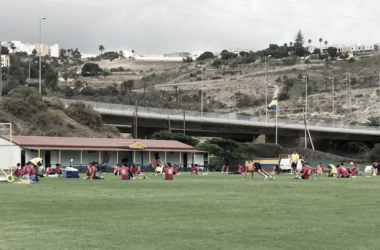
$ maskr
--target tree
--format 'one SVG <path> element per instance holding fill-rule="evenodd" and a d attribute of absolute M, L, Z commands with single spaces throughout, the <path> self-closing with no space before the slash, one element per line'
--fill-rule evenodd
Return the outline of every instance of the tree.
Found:
<path fill-rule="evenodd" d="M 86 106 L 84 103 L 80 102 L 75 102 L 77 103 L 70 103 L 66 111 L 66 114 L 78 122 L 93 129 L 98 129 L 103 126 L 102 119 L 102 118 L 99 112 L 93 110 L 90 106 Z"/>
<path fill-rule="evenodd" d="M 321 37 L 319 40 L 320 44 L 320 48 L 321 48 L 321 44 L 323 41 L 323 39 Z"/>
<path fill-rule="evenodd" d="M 216 156 L 220 156 L 223 151 L 223 149 L 219 146 L 215 144 L 209 143 L 205 142 L 207 143 L 201 143 L 196 145 L 196 148 L 201 151 L 206 151 L 208 152 L 212 155 Z"/>
<path fill-rule="evenodd" d="M 311 44 L 312 40 L 310 39 L 308 40 L 309 46 Z"/>
<path fill-rule="evenodd" d="M 46 86 L 53 90 L 57 87 L 58 79 L 58 73 L 51 69 L 50 69 L 46 72 L 45 77 L 45 82 Z"/>
<path fill-rule="evenodd" d="M 380 125 L 380 117 L 369 117 L 367 120 L 369 121 L 365 122 L 365 125 L 370 126 L 379 127 Z"/>
<path fill-rule="evenodd" d="M 103 45 L 101 45 L 100 44 L 99 49 L 101 52 L 102 55 L 104 49 L 105 49 Z"/>
<path fill-rule="evenodd" d="M 182 62 L 185 63 L 189 63 L 193 62 L 193 60 L 190 56 L 186 56 L 188 57 L 182 59 Z"/>
<path fill-rule="evenodd" d="M 123 81 L 120 86 L 120 89 L 122 93 L 123 94 L 127 92 L 131 92 L 133 87 L 134 87 L 134 81 L 132 80 L 125 80 L 127 81 Z"/>
<path fill-rule="evenodd" d="M 1 48 L 1 55 L 8 55 L 9 53 L 9 49 L 6 47 L 0 46 Z"/>
<path fill-rule="evenodd" d="M 295 49 L 295 54 L 299 56 L 304 56 L 305 52 L 303 45 L 304 43 L 304 38 L 302 33 L 301 30 L 299 30 L 296 36 L 295 41 L 295 45 L 294 43 Z"/>
<path fill-rule="evenodd" d="M 13 43 L 11 44 L 11 48 L 13 52 L 13 55 L 16 48 L 15 44 Z"/>
<path fill-rule="evenodd" d="M 378 144 L 375 144 L 374 148 L 368 153 L 367 157 L 366 157 L 368 161 L 373 162 L 375 162 L 379 160 L 380 158 L 380 144 L 376 143 Z"/>
<path fill-rule="evenodd" d="M 328 41 L 327 40 L 324 42 L 325 46 L 327 46 L 328 45 Z"/>
<path fill-rule="evenodd" d="M 327 49 L 327 53 L 329 54 L 331 58 L 335 58 L 337 55 L 337 48 L 335 47 L 328 47 Z"/>
<path fill-rule="evenodd" d="M 188 145 L 192 146 L 196 146 L 199 142 L 199 141 L 189 136 L 181 134 L 164 132 L 156 132 L 152 135 L 152 139 L 159 140 L 174 140 L 179 141 Z"/>
<path fill-rule="evenodd" d="M 123 59 L 125 58 L 124 54 L 122 50 L 120 50 L 119 52 L 119 56 L 122 60 Z"/>
<path fill-rule="evenodd" d="M 102 73 L 102 69 L 100 68 L 98 64 L 90 63 L 86 63 L 82 68 L 82 76 L 86 77 L 91 76 L 96 76 L 101 74 Z"/>
<path fill-rule="evenodd" d="M 198 61 L 202 61 L 215 58 L 214 54 L 211 52 L 205 52 L 199 56 L 196 60 Z"/>

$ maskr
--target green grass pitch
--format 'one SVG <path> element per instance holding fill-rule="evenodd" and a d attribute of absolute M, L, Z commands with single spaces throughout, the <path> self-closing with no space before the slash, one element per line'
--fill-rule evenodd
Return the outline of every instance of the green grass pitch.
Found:
<path fill-rule="evenodd" d="M 191 176 L 187 173 L 183 173 L 172 181 L 164 181 L 162 176 L 149 176 L 148 180 L 123 181 L 109 173 L 105 175 L 106 180 L 58 179 L 43 178 L 38 185 L 14 185 L 0 182 L 0 249 L 197 249 L 374 249 L 379 249 L 380 245 L 379 231 L 380 225 L 379 211 L 380 203 L 380 177 L 349 179 L 339 179 L 325 178 L 305 180 L 295 180 L 288 174 L 277 176 L 277 180 L 265 180 L 256 174 L 254 181 L 237 175 L 223 176 L 219 173 L 212 173 L 207 176 Z"/>

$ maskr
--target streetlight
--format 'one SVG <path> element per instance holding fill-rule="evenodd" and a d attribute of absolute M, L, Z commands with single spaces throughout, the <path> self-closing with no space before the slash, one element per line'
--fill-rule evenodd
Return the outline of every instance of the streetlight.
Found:
<path fill-rule="evenodd" d="M 306 125 L 308 110 L 308 77 L 306 74 L 305 79 L 306 88 L 305 91 L 305 127 Z M 307 132 L 305 128 L 305 150 L 307 147 Z"/>
<path fill-rule="evenodd" d="M 266 122 L 268 122 L 268 108 L 267 110 L 268 104 L 268 94 L 267 73 L 267 58 L 271 57 L 271 55 L 267 55 L 266 57 L 265 55 L 265 102 L 266 118 Z"/>
<path fill-rule="evenodd" d="M 2 49 L 1 44 L 1 40 L 0 42 L 0 98 L 2 98 L 2 86 L 3 88 L 2 83 L 2 66 L 1 51 L 1 47 Z"/>
<path fill-rule="evenodd" d="M 40 46 L 39 53 L 39 92 L 41 96 L 42 93 L 41 76 L 41 57 L 42 51 L 41 34 L 41 27 L 42 21 L 46 19 L 46 17 L 43 17 L 39 19 L 39 48 Z"/>

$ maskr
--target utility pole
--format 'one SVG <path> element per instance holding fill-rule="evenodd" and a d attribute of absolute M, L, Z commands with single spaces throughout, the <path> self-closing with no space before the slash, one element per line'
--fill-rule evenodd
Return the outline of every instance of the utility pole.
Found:
<path fill-rule="evenodd" d="M 41 25 L 42 21 L 46 19 L 45 17 L 39 19 L 39 92 L 41 96 L 42 94 L 42 82 L 41 77 L 42 79 L 41 74 L 41 57 L 42 51 L 41 34 Z"/>
<path fill-rule="evenodd" d="M 186 119 L 185 110 L 183 110 L 183 134 L 186 135 Z"/>
<path fill-rule="evenodd" d="M 171 135 L 171 124 L 170 117 L 168 114 L 168 120 L 169 132 Z"/>
<path fill-rule="evenodd" d="M 267 56 L 265 56 L 265 102 L 266 118 L 266 122 L 268 122 L 268 95 L 267 91 L 268 93 L 267 86 Z"/>
<path fill-rule="evenodd" d="M 139 138 L 138 137 L 138 127 L 137 129 L 138 125 L 138 112 L 137 99 L 135 102 L 135 139 Z"/>
<path fill-rule="evenodd" d="M 308 77 L 306 74 L 305 79 L 306 88 L 305 91 L 305 122 L 304 120 L 305 124 L 305 150 L 307 147 L 307 127 L 306 123 L 307 125 L 308 111 Z"/>
<path fill-rule="evenodd" d="M 1 40 L 0 42 L 0 100 L 2 97 L 2 91 L 3 87 L 2 82 L 2 65 L 1 61 L 2 63 L 1 56 L 1 47 L 2 49 L 1 44 Z"/>
<path fill-rule="evenodd" d="M 349 76 L 348 88 L 349 94 L 348 92 L 349 96 L 349 111 L 351 114 L 352 110 L 352 107 L 351 102 L 352 98 L 351 94 L 352 96 L 351 89 L 351 73 L 350 72 L 348 76 Z"/>

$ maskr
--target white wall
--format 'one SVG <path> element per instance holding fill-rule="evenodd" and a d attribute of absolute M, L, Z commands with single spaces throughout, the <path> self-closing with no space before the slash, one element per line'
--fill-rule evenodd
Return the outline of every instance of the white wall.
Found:
<path fill-rule="evenodd" d="M 12 166 L 16 166 L 16 164 L 20 162 L 21 158 L 21 148 L 13 143 L 12 142 L 12 147 L 9 141 L 2 138 L 0 138 L 0 153 L 1 157 L 0 168 L 4 169 L 8 169 Z"/>

